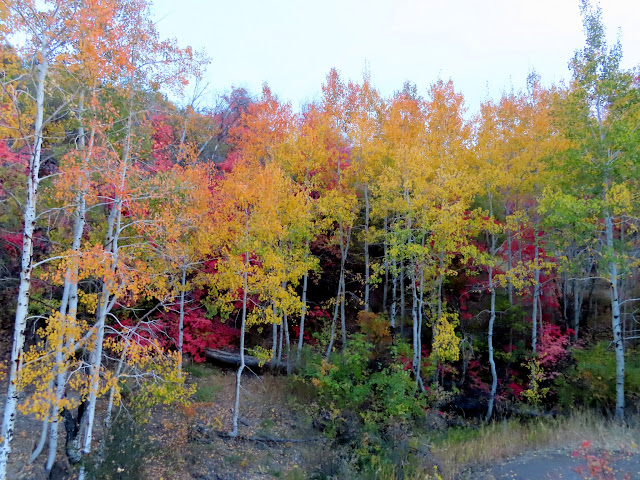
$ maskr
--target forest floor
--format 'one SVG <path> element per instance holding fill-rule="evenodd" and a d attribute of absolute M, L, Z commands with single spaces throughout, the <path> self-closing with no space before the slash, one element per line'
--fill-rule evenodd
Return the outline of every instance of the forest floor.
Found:
<path fill-rule="evenodd" d="M 249 373 L 243 377 L 239 438 L 231 439 L 218 435 L 231 429 L 231 412 L 234 396 L 235 372 L 206 365 L 191 365 L 186 367 L 192 382 L 197 382 L 197 391 L 190 406 L 155 408 L 147 422 L 136 428 L 134 436 L 126 429 L 113 432 L 111 444 L 104 451 L 104 470 L 95 476 L 100 479 L 129 480 L 286 480 L 323 479 L 352 480 L 344 472 L 344 465 L 350 461 L 346 448 L 328 440 L 314 426 L 310 408 L 305 403 L 305 391 L 295 391 L 289 379 L 268 374 L 259 376 Z M 577 417 L 578 419 L 548 427 L 531 427 L 509 422 L 467 435 L 454 441 L 441 441 L 448 433 L 441 432 L 440 441 L 424 440 L 432 446 L 429 454 L 424 456 L 424 471 L 431 472 L 435 463 L 444 480 L 490 480 L 513 479 L 527 480 L 640 479 L 640 427 L 617 427 L 593 418 Z M 44 480 L 43 464 L 46 451 L 30 466 L 26 461 L 38 437 L 42 422 L 20 415 L 10 463 L 10 479 L 15 480 Z M 75 479 L 74 469 L 65 462 L 61 446 L 56 472 L 51 478 L 58 480 Z M 120 412 L 126 426 L 127 416 Z"/>

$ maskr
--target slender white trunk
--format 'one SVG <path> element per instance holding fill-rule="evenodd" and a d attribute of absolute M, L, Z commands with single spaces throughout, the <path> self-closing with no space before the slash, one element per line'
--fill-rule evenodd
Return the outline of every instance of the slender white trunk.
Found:
<path fill-rule="evenodd" d="M 29 457 L 28 464 L 32 464 L 37 458 L 43 450 L 46 443 L 47 435 L 50 425 L 50 414 L 48 414 L 43 421 L 41 431 L 41 435 L 37 445 Z M 50 411 L 52 412 L 54 411 L 53 406 Z M 49 388 L 50 388 L 54 385 L 51 384 Z"/>
<path fill-rule="evenodd" d="M 365 272 L 365 281 L 364 310 L 369 312 L 370 284 L 370 266 L 369 243 L 370 201 L 369 203 L 369 199 L 368 186 L 366 183 L 364 187 L 365 207 L 365 223 L 364 227 L 365 229 L 364 250 Z"/>
<path fill-rule="evenodd" d="M 342 293 L 342 283 L 339 279 L 338 289 L 332 320 L 330 334 L 330 338 L 325 355 L 325 360 L 328 361 L 331 353 L 332 352 L 335 339 L 335 335 L 337 320 L 339 313 L 339 300 Z"/>
<path fill-rule="evenodd" d="M 497 372 L 494 358 L 493 335 L 494 327 L 496 316 L 496 291 L 493 276 L 493 264 L 491 263 L 489 267 L 489 271 L 488 286 L 491 294 L 490 307 L 490 318 L 488 330 L 488 348 L 489 360 L 492 377 L 492 381 L 488 406 L 487 413 L 485 417 L 485 422 L 489 421 L 492 415 L 497 388 Z M 496 242 L 495 233 L 490 233 L 490 261 L 493 262 L 496 254 Z M 490 192 L 489 195 L 490 219 L 493 220 L 493 211 L 492 196 Z M 534 317 L 534 323 L 536 321 Z"/>
<path fill-rule="evenodd" d="M 281 365 L 282 363 L 283 340 L 284 332 L 284 322 L 282 317 L 280 320 L 279 331 L 278 350 L 277 361 L 278 365 Z"/>
<path fill-rule="evenodd" d="M 340 269 L 338 289 L 332 322 L 329 344 L 325 356 L 327 362 L 333 348 L 338 315 L 340 315 L 341 324 L 342 346 L 343 354 L 346 348 L 347 339 L 346 334 L 345 294 L 345 276 L 346 258 L 348 251 L 350 239 L 350 232 L 345 237 L 343 225 L 339 224 L 339 244 L 341 255 Z"/>
<path fill-rule="evenodd" d="M 492 377 L 492 381 L 490 393 L 487 413 L 485 417 L 485 422 L 487 422 L 491 419 L 497 388 L 497 375 L 494 357 L 493 338 L 494 322 L 495 324 L 496 312 L 495 308 L 496 294 L 495 287 L 493 283 L 493 266 L 489 266 L 489 288 L 491 296 L 490 311 L 490 318 L 488 330 L 488 346 L 489 360 Z"/>
<path fill-rule="evenodd" d="M 383 300 L 382 311 L 386 311 L 387 305 L 388 296 L 389 278 L 389 271 L 388 248 L 388 219 L 386 215 L 384 218 L 384 239 L 383 246 L 384 268 Z"/>
<path fill-rule="evenodd" d="M 0 435 L 2 442 L 0 446 L 0 480 L 6 480 L 7 462 L 11 450 L 19 392 L 19 373 L 22 351 L 25 339 L 33 261 L 33 235 L 35 230 L 36 216 L 43 135 L 44 107 L 44 95 L 45 83 L 49 65 L 48 61 L 49 47 L 47 38 L 42 36 L 39 53 L 41 63 L 36 67 L 36 114 L 34 128 L 34 140 L 30 158 L 27 182 L 27 189 L 23 215 L 24 224 L 21 263 L 20 281 L 15 319 L 12 350 L 10 362 L 7 394 Z"/>
<path fill-rule="evenodd" d="M 89 176 L 88 169 L 93 149 L 95 138 L 95 126 L 92 126 L 89 139 L 89 148 L 85 151 L 86 144 L 83 120 L 83 97 L 81 95 L 78 108 L 78 116 L 80 120 L 78 135 L 78 145 L 83 157 L 84 177 L 76 195 L 76 209 L 72 247 L 74 253 L 80 252 L 82 238 L 86 221 L 86 194 L 89 182 Z M 59 435 L 59 422 L 60 410 L 59 406 L 65 392 L 67 377 L 67 370 L 61 367 L 63 363 L 62 347 L 65 342 L 68 347 L 72 345 L 75 341 L 72 337 L 59 342 L 59 347 L 56 352 L 56 363 L 59 369 L 56 376 L 56 382 L 55 403 L 53 407 L 50 428 L 49 450 L 45 468 L 47 472 L 51 471 L 56 458 Z M 66 272 L 64 289 L 60 309 L 60 315 L 66 315 L 65 321 L 75 322 L 77 312 L 79 263 L 74 260 L 71 266 Z"/>
<path fill-rule="evenodd" d="M 395 329 L 396 323 L 397 297 L 397 288 L 398 280 L 397 263 L 395 259 L 393 261 L 392 291 L 392 301 L 390 309 L 390 324 L 392 329 Z"/>
<path fill-rule="evenodd" d="M 512 232 L 509 230 L 507 230 L 507 271 L 511 271 L 513 263 L 512 246 Z M 514 289 L 513 284 L 509 277 L 507 280 L 507 287 L 509 303 L 510 307 L 513 307 L 514 303 L 513 298 Z M 505 210 L 505 215 L 508 217 L 510 214 L 510 209 L 508 201 Z"/>
<path fill-rule="evenodd" d="M 241 381 L 242 373 L 245 367 L 245 356 L 244 352 L 245 344 L 245 335 L 247 311 L 248 270 L 249 266 L 249 252 L 245 252 L 245 268 L 243 274 L 243 292 L 241 325 L 240 344 L 240 365 L 237 372 L 236 379 L 235 400 L 232 421 L 232 430 L 229 435 L 232 437 L 237 437 L 238 433 L 238 424 L 240 401 Z"/>
<path fill-rule="evenodd" d="M 437 334 L 437 329 L 441 322 L 443 306 L 442 298 L 442 294 L 444 278 L 443 272 L 444 270 L 444 253 L 442 250 L 439 255 L 439 270 L 440 270 L 437 283 L 437 307 L 436 318 L 433 323 L 432 332 L 432 339 L 435 343 Z M 434 373 L 434 380 L 438 380 L 438 370 L 437 367 Z"/>
<path fill-rule="evenodd" d="M 105 418 L 104 425 L 105 423 L 105 429 L 107 433 L 111 425 L 111 421 L 115 397 L 116 391 L 116 387 L 115 385 L 111 387 L 109 397 Z M 128 353 L 129 341 L 127 341 L 126 345 L 121 354 L 114 374 L 115 378 L 119 378 L 120 375 L 124 366 L 124 363 Z"/>
<path fill-rule="evenodd" d="M 413 348 L 413 370 L 416 377 L 416 386 L 419 382 L 420 346 L 418 313 L 418 298 L 415 274 L 415 265 L 413 259 L 410 262 L 410 266 L 412 273 L 410 278 L 411 282 L 412 302 L 412 306 L 411 310 L 412 320 Z"/>
<path fill-rule="evenodd" d="M 283 326 L 285 337 L 286 353 L 287 351 L 286 362 L 286 368 L 287 374 L 291 374 L 291 351 L 290 338 L 288 324 L 288 320 L 286 311 L 283 316 Z"/>
<path fill-rule="evenodd" d="M 105 325 L 107 316 L 111 310 L 116 299 L 112 298 L 113 278 L 105 278 L 102 282 L 101 291 L 99 297 L 94 328 L 96 333 L 89 372 L 90 378 L 90 386 L 86 412 L 86 424 L 82 446 L 82 453 L 85 457 L 91 452 L 93 429 L 95 421 L 95 412 L 100 380 Z M 114 277 L 116 273 L 119 253 L 118 247 L 121 230 L 122 205 L 123 199 L 118 192 L 125 190 L 131 144 L 132 115 L 129 114 L 127 126 L 127 135 L 121 158 L 120 185 L 116 192 L 107 222 L 107 232 L 105 240 L 105 254 L 108 258 L 110 271 L 107 277 Z M 77 480 L 84 480 L 86 473 L 85 468 L 81 467 Z"/>
<path fill-rule="evenodd" d="M 537 243 L 537 231 L 536 236 L 534 250 L 534 289 L 533 294 L 532 317 L 532 351 L 537 353 L 537 348 L 538 334 L 537 329 L 538 301 L 540 294 L 540 279 L 539 256 L 539 247 Z"/>
<path fill-rule="evenodd" d="M 613 341 L 616 355 L 616 403 L 615 418 L 620 421 L 624 420 L 625 397 L 624 382 L 625 359 L 624 354 L 624 342 L 622 332 L 622 325 L 619 296 L 618 287 L 618 268 L 616 260 L 614 257 L 609 263 L 611 298 Z M 614 255 L 613 248 L 613 218 L 608 212 L 605 216 L 605 224 L 607 247 L 611 250 L 610 255 Z"/>
<path fill-rule="evenodd" d="M 272 370 L 276 366 L 277 362 L 278 350 L 278 325 L 275 321 L 277 317 L 277 311 L 276 307 L 275 302 L 272 302 L 273 321 L 272 328 L 272 349 L 271 366 Z"/>
<path fill-rule="evenodd" d="M 341 237 L 341 250 L 342 254 L 341 265 L 341 273 L 340 280 L 342 284 L 342 294 L 340 297 L 340 310 L 341 324 L 342 346 L 342 352 L 345 353 L 347 344 L 346 319 L 346 313 L 345 309 L 346 299 L 346 282 L 345 278 L 346 272 L 346 261 L 348 253 L 351 233 L 350 229 L 343 240 Z"/>
<path fill-rule="evenodd" d="M 403 330 L 406 313 L 405 288 L 405 280 L 404 263 L 403 259 L 400 259 L 399 264 L 399 282 L 400 304 L 400 316 L 401 328 Z"/>
<path fill-rule="evenodd" d="M 422 346 L 423 309 L 424 307 L 424 270 L 425 269 L 421 268 L 420 275 L 420 287 L 418 305 L 418 349 L 419 349 L 417 369 L 416 369 L 418 385 L 423 393 L 425 390 L 424 384 L 421 376 Z M 424 246 L 424 237 L 423 239 L 423 248 Z"/>
<path fill-rule="evenodd" d="M 187 268 L 184 264 L 181 269 L 181 284 L 180 301 L 179 322 L 178 345 L 178 350 L 180 355 L 179 372 L 182 373 L 183 351 L 184 329 L 185 299 L 186 281 L 186 272 Z"/>
<path fill-rule="evenodd" d="M 299 333 L 296 362 L 299 363 L 300 362 L 304 339 L 304 333 L 306 312 L 307 304 L 308 271 L 303 276 L 303 287 L 301 300 L 302 304 L 301 317 L 300 322 Z"/>

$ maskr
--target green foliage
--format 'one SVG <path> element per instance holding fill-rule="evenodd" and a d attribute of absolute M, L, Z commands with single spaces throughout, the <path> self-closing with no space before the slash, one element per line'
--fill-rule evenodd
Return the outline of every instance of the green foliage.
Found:
<path fill-rule="evenodd" d="M 151 452 L 151 447 L 148 438 L 141 425 L 133 420 L 122 415 L 116 419 L 107 433 L 104 449 L 101 458 L 97 455 L 90 457 L 85 466 L 89 478 L 99 480 L 119 480 L 141 478 L 145 458 L 148 458 Z"/>
<path fill-rule="evenodd" d="M 608 348 L 609 342 L 601 342 L 596 345 L 583 349 L 574 349 L 573 355 L 577 363 L 573 368 L 556 378 L 553 389 L 557 393 L 558 402 L 562 407 L 568 410 L 580 405 L 608 410 L 615 408 L 616 400 L 616 361 L 614 351 Z M 640 359 L 634 351 L 629 350 L 626 354 L 625 375 L 625 391 L 627 398 L 640 399 Z"/>
<path fill-rule="evenodd" d="M 355 335 L 349 344 L 347 351 L 344 355 L 333 355 L 331 364 L 325 361 L 318 355 L 311 358 L 301 376 L 317 388 L 319 406 L 331 412 L 333 419 L 345 411 L 358 412 L 365 424 L 365 428 L 375 431 L 393 419 L 407 419 L 420 412 L 421 400 L 415 396 L 415 382 L 411 379 L 409 371 L 405 371 L 401 365 L 395 362 L 395 355 L 390 351 L 391 360 L 379 356 L 372 359 L 373 344 L 366 341 L 363 335 Z"/>

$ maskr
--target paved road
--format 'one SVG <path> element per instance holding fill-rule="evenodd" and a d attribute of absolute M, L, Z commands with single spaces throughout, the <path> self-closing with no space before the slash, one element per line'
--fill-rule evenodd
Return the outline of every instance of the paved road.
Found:
<path fill-rule="evenodd" d="M 605 452 L 588 452 L 592 456 L 590 461 L 583 455 L 574 456 L 572 452 L 543 451 L 514 458 L 483 472 L 478 472 L 469 478 L 484 480 L 580 480 L 590 479 L 599 480 L 640 480 L 640 455 L 625 453 L 613 453 L 607 458 Z M 602 476 L 597 470 L 602 469 Z M 590 466 L 594 469 L 590 473 Z"/>

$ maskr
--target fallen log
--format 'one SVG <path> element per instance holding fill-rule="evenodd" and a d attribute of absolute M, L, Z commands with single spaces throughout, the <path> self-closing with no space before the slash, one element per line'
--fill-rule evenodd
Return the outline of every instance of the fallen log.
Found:
<path fill-rule="evenodd" d="M 227 365 L 238 367 L 240 366 L 240 354 L 238 353 L 224 351 L 210 348 L 206 348 L 204 351 L 205 357 L 211 360 Z M 245 354 L 244 356 L 245 366 L 254 369 L 266 367 L 272 367 L 273 364 L 269 361 L 264 362 L 261 366 L 260 361 L 255 357 Z M 274 369 L 286 369 L 286 362 L 275 363 Z"/>
<path fill-rule="evenodd" d="M 267 436 L 250 437 L 248 436 L 233 436 L 226 432 L 210 429 L 201 425 L 196 425 L 195 429 L 202 439 L 209 441 L 216 437 L 226 439 L 230 439 L 244 441 L 266 443 L 307 443 L 320 441 L 324 441 L 325 437 L 297 438 L 286 438 Z"/>

